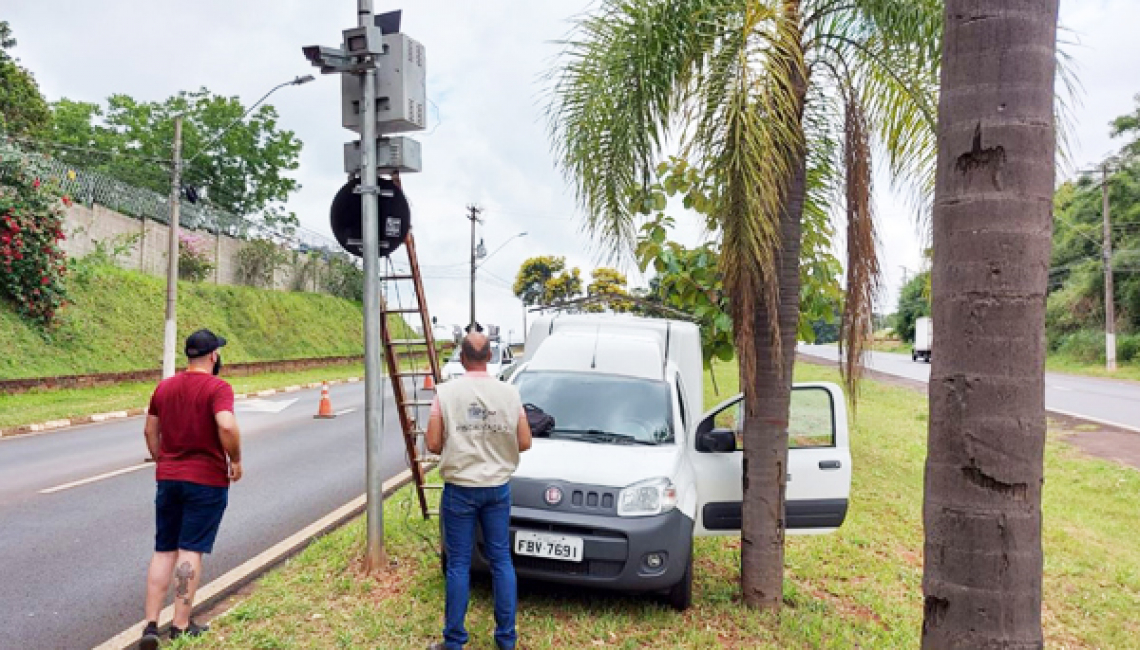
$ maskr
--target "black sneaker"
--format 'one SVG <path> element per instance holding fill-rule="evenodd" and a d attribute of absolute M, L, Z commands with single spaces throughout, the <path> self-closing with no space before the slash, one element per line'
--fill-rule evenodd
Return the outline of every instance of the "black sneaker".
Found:
<path fill-rule="evenodd" d="M 159 646 L 160 640 L 158 629 L 156 622 L 148 622 L 143 632 L 139 645 L 140 650 L 157 650 Z"/>
<path fill-rule="evenodd" d="M 190 622 L 186 629 L 180 629 L 172 625 L 170 631 L 170 637 L 172 641 L 184 635 L 192 638 L 201 636 L 209 630 L 209 625 L 199 625 L 190 620 Z"/>

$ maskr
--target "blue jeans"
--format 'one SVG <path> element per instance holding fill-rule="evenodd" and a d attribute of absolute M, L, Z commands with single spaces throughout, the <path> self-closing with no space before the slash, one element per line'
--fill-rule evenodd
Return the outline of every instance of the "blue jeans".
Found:
<path fill-rule="evenodd" d="M 516 577 L 511 558 L 509 523 L 511 498 L 509 485 L 487 488 L 475 488 L 446 484 L 443 492 L 441 510 L 444 533 L 444 548 L 447 555 L 444 641 L 448 650 L 461 649 L 468 641 L 465 620 L 469 599 L 471 560 L 474 544 L 476 521 L 482 529 L 485 552 L 491 569 L 496 628 L 494 637 L 499 648 L 514 648 L 517 641 L 515 625 L 517 602 Z"/>

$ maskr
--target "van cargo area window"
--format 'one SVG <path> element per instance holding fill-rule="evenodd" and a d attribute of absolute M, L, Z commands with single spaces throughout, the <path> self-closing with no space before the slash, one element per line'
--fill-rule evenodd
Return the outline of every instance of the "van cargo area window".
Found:
<path fill-rule="evenodd" d="M 554 417 L 556 425 L 550 437 L 608 444 L 636 444 L 651 445 L 673 443 L 674 438 L 669 385 L 662 381 L 589 373 L 528 371 L 519 374 L 517 383 L 523 402 L 533 404 Z"/>

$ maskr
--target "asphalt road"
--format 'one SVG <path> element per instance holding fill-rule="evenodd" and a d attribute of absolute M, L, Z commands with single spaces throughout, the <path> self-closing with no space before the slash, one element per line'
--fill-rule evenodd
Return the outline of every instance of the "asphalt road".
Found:
<path fill-rule="evenodd" d="M 135 469 L 147 456 L 140 417 L 43 434 L 0 440 L 0 649 L 90 648 L 142 619 L 145 572 L 153 546 L 154 469 L 151 464 Z M 313 420 L 320 395 L 318 389 L 237 402 L 237 416 L 243 432 L 244 478 L 231 488 L 229 505 L 213 553 L 205 561 L 203 585 L 364 492 L 364 383 L 336 385 L 330 390 L 336 420 Z M 383 449 L 385 479 L 406 469 L 404 446 L 389 388 Z M 67 485 L 121 470 L 125 472 L 71 487 Z"/>
<path fill-rule="evenodd" d="M 1075 416 L 1126 429 L 1140 430 L 1140 384 L 1135 382 L 1077 376 L 1046 372 L 1045 408 L 1058 413 Z M 909 355 L 875 352 L 870 352 L 868 366 L 877 371 L 892 375 L 928 382 L 930 373 L 930 364 L 923 362 L 914 362 Z M 838 360 L 838 349 L 834 346 L 801 345 L 796 348 L 798 353 L 834 361 Z"/>

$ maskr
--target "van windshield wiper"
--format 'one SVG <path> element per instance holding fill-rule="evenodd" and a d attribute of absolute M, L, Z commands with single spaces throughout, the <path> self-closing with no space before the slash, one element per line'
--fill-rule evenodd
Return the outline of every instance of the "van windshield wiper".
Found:
<path fill-rule="evenodd" d="M 606 431 L 598 429 L 573 429 L 555 428 L 552 433 L 559 434 L 564 434 L 577 439 L 601 443 L 636 444 L 656 446 L 657 443 L 653 441 L 640 439 L 632 435 Z"/>

